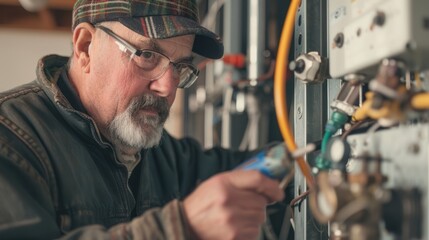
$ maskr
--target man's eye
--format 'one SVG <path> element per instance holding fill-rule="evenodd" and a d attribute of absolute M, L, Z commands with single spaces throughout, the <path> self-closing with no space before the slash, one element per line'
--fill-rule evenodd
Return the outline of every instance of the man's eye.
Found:
<path fill-rule="evenodd" d="M 161 55 L 154 52 L 148 51 L 143 51 L 139 57 L 134 59 L 137 65 L 142 69 L 146 71 L 153 71 L 159 68 L 159 67 L 163 67 L 162 64 L 162 60 Z"/>
<path fill-rule="evenodd" d="M 146 51 L 147 52 L 143 52 L 141 56 L 142 57 L 146 59 L 150 59 L 154 57 L 154 53 Z"/>

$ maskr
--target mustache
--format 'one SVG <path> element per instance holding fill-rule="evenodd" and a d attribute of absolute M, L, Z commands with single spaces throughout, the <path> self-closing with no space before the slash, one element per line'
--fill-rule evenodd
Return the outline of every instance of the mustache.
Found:
<path fill-rule="evenodd" d="M 160 122 L 166 122 L 164 121 L 168 118 L 170 107 L 168 101 L 166 98 L 153 95 L 149 94 L 148 94 L 135 98 L 134 98 L 130 106 L 130 108 L 132 115 L 138 114 L 138 110 L 145 109 L 149 109 L 157 112 L 160 119 Z"/>

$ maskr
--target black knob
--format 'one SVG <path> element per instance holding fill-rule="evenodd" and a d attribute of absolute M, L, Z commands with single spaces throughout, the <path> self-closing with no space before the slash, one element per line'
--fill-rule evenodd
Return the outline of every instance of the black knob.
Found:
<path fill-rule="evenodd" d="M 344 42 L 344 35 L 343 33 L 339 33 L 334 37 L 333 41 L 334 40 L 335 47 L 336 45 L 339 49 L 340 48 L 343 46 Z"/>
<path fill-rule="evenodd" d="M 305 64 L 304 60 L 300 59 L 296 61 L 291 61 L 289 65 L 289 69 L 292 71 L 294 71 L 298 73 L 302 73 L 305 69 Z"/>
<path fill-rule="evenodd" d="M 373 22 L 374 24 L 379 26 L 383 26 L 386 20 L 386 16 L 384 12 L 381 12 L 379 10 L 373 20 Z"/>

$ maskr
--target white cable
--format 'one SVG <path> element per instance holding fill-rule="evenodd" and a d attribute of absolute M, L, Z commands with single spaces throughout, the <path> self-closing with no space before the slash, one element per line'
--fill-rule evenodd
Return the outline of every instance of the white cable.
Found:
<path fill-rule="evenodd" d="M 46 7 L 48 1 L 46 0 L 19 0 L 20 3 L 24 9 L 30 12 L 36 12 Z"/>
<path fill-rule="evenodd" d="M 242 151 L 244 151 L 248 149 L 249 137 L 248 138 L 249 132 L 249 127 L 247 126 L 245 130 L 244 134 L 242 138 L 242 140 L 239 146 L 239 150 Z"/>
<path fill-rule="evenodd" d="M 250 129 L 249 140 L 249 150 L 253 150 L 259 147 L 259 124 L 261 117 L 260 113 L 256 113 L 258 114 L 251 115 L 248 117 L 252 120 L 249 121 L 251 121 L 249 125 Z"/>
<path fill-rule="evenodd" d="M 211 6 L 206 16 L 203 20 L 202 22 L 202 26 L 214 32 L 216 27 L 216 17 L 218 13 L 224 4 L 225 2 L 225 0 L 216 0 Z"/>
<path fill-rule="evenodd" d="M 259 106 L 255 96 L 250 93 L 246 93 L 246 109 L 248 117 L 248 121 L 247 124 L 242 140 L 241 144 L 240 142 L 239 150 L 252 150 L 257 148 L 258 134 L 259 128 L 258 130 L 260 115 Z"/>
<path fill-rule="evenodd" d="M 316 145 L 314 143 L 310 143 L 305 146 L 296 150 L 292 153 L 291 154 L 293 158 L 296 158 L 302 156 L 315 150 L 316 149 Z"/>
<path fill-rule="evenodd" d="M 375 92 L 378 92 L 385 96 L 386 96 L 392 99 L 398 99 L 399 96 L 397 92 L 394 90 L 382 84 L 377 81 L 371 81 L 369 84 L 369 88 Z"/>
<path fill-rule="evenodd" d="M 230 148 L 231 142 L 230 144 L 231 134 L 231 118 L 230 113 L 231 115 L 231 110 L 233 94 L 233 89 L 232 87 L 228 87 L 225 91 L 224 98 L 224 102 L 222 112 L 222 129 L 221 142 L 221 146 L 225 148 Z"/>
<path fill-rule="evenodd" d="M 260 106 L 257 99 L 256 95 L 252 93 L 248 93 L 246 96 L 246 107 L 248 115 L 248 125 L 249 129 L 248 142 L 249 140 L 248 146 L 249 144 L 248 149 L 251 150 L 255 149 L 259 147 L 259 124 L 261 116 Z"/>

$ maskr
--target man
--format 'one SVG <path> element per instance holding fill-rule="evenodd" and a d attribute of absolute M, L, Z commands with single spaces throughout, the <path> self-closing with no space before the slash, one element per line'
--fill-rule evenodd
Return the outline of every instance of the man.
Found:
<path fill-rule="evenodd" d="M 69 58 L 52 55 L 41 58 L 37 70 L 37 80 L 4 93 L 0 97 L 0 239 L 48 239 L 60 237 L 74 239 L 249 239 L 257 238 L 259 229 L 265 218 L 265 208 L 268 203 L 283 199 L 283 193 L 276 182 L 255 171 L 228 171 L 247 158 L 248 154 L 228 151 L 219 148 L 205 151 L 192 139 L 175 139 L 162 129 L 178 87 L 187 87 L 198 77 L 198 71 L 191 63 L 191 52 L 210 58 L 220 58 L 223 54 L 223 46 L 218 37 L 199 25 L 195 0 L 171 1 L 117 0 L 78 0 L 73 10 L 73 55 Z"/>

